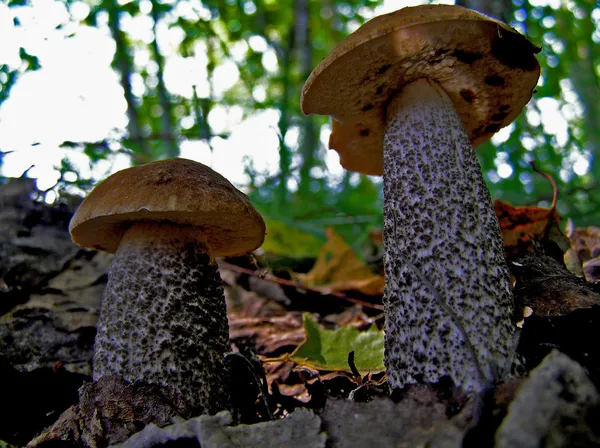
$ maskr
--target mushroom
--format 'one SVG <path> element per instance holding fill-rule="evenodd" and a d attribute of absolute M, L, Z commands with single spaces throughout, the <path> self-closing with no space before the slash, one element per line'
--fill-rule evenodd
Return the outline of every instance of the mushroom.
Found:
<path fill-rule="evenodd" d="M 525 37 L 501 22 L 456 5 L 430 5 L 402 9 L 373 19 L 345 39 L 313 71 L 302 90 L 302 112 L 332 115 L 333 120 L 330 147 L 338 151 L 344 168 L 368 174 L 383 174 L 384 189 L 385 295 L 385 363 L 390 387 L 397 388 L 419 381 L 435 382 L 448 375 L 463 392 L 479 392 L 501 377 L 510 366 L 518 336 L 513 320 L 514 305 L 499 225 L 472 146 L 482 142 L 515 119 L 530 98 L 539 76 L 539 66 L 534 55 L 538 50 Z"/>
<path fill-rule="evenodd" d="M 80 246 L 115 253 L 103 299 L 94 350 L 93 377 L 95 381 L 107 375 L 119 375 L 129 382 L 142 381 L 163 386 L 183 399 L 185 409 L 189 414 L 214 413 L 230 407 L 224 352 L 229 351 L 229 332 L 223 288 L 214 257 L 243 254 L 262 245 L 265 232 L 265 224 L 246 196 L 219 174 L 202 164 L 187 159 L 172 159 L 126 169 L 113 174 L 97 186 L 79 207 L 70 223 L 70 231 L 74 242 Z"/>

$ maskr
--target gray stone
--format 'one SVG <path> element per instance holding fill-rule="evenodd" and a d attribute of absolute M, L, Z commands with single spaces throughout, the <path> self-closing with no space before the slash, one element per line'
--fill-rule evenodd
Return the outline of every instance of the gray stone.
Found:
<path fill-rule="evenodd" d="M 425 386 L 417 386 L 422 393 L 395 403 L 388 398 L 381 398 L 368 403 L 358 403 L 347 400 L 329 400 L 322 415 L 330 446 L 334 448 L 359 447 L 376 447 L 380 448 L 428 446 L 434 448 L 457 448 L 462 447 L 464 436 L 474 420 L 468 416 L 475 410 L 472 403 L 466 406 L 464 412 L 451 419 L 446 416 L 446 406 L 435 400 Z"/>
<path fill-rule="evenodd" d="M 495 438 L 497 448 L 519 448 L 591 446 L 600 446 L 600 435 L 597 431 L 600 424 L 598 417 L 600 410 L 600 395 L 580 365 L 561 352 L 555 350 L 550 353 L 538 367 L 531 371 L 529 378 L 523 382 L 509 408 L 508 413 L 497 432 Z M 597 416 L 592 421 L 592 415 Z"/>
<path fill-rule="evenodd" d="M 122 444 L 114 445 L 114 448 L 148 448 L 172 441 L 184 439 L 196 439 L 203 448 L 253 447 L 266 448 L 279 448 L 283 446 L 290 448 L 320 448 L 325 447 L 326 435 L 320 431 L 321 419 L 309 410 L 299 409 L 284 419 L 280 420 L 249 425 L 229 426 L 233 419 L 228 411 L 222 411 L 213 416 L 204 415 L 161 428 L 151 424 L 138 433 L 132 436 Z"/>

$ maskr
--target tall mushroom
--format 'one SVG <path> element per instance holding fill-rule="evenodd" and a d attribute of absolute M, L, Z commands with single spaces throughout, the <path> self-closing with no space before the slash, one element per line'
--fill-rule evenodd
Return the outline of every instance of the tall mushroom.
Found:
<path fill-rule="evenodd" d="M 160 385 L 181 396 L 189 414 L 212 413 L 228 408 L 230 404 L 224 355 L 229 349 L 229 332 L 222 284 L 213 256 L 237 255 L 250 251 L 261 245 L 265 234 L 265 223 L 245 195 L 232 186 L 225 178 L 202 164 L 186 159 L 171 159 L 131 168 L 113 174 L 95 188 L 77 210 L 70 224 L 70 231 L 74 242 L 81 246 L 115 253 L 104 295 L 94 349 L 93 370 L 94 380 L 113 373 L 131 382 L 139 380 Z"/>
<path fill-rule="evenodd" d="M 459 6 L 433 5 L 408 8 L 375 18 L 350 35 L 321 62 L 306 81 L 301 98 L 302 112 L 332 115 L 333 119 L 330 147 L 338 151 L 344 168 L 368 174 L 384 174 L 384 228 L 386 288 L 384 296 L 386 323 L 385 362 L 390 385 L 397 388 L 417 381 L 434 382 L 447 375 L 464 391 L 479 391 L 501 377 L 510 364 L 518 336 L 512 319 L 514 306 L 499 225 L 472 146 L 490 138 L 492 134 L 515 119 L 530 98 L 539 76 L 539 66 L 534 55 L 538 50 L 523 36 L 501 22 Z"/>

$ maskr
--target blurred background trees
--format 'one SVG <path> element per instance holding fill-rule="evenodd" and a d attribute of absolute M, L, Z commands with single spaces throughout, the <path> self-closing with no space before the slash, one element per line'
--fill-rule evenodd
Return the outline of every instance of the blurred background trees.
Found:
<path fill-rule="evenodd" d="M 279 143 L 278 171 L 274 176 L 256 167 L 251 154 L 245 159 L 246 189 L 259 209 L 267 216 L 271 243 L 286 245 L 293 235 L 292 253 L 303 256 L 314 252 L 326 226 L 333 226 L 357 247 L 381 221 L 382 197 L 380 180 L 346 172 L 340 176 L 330 176 L 326 159 L 329 124 L 326 118 L 301 115 L 298 98 L 304 81 L 323 57 L 348 34 L 374 15 L 383 2 L 373 0 L 71 0 L 58 3 L 67 13 L 57 27 L 66 28 L 74 23 L 102 29 L 114 42 L 112 68 L 118 77 L 126 109 L 126 125 L 95 141 L 65 141 L 61 145 L 87 154 L 91 166 L 118 153 L 127 155 L 133 165 L 179 155 L 182 144 L 202 142 L 213 150 L 214 142 L 228 138 L 227 115 L 233 111 L 243 119 L 268 111 L 276 114 L 276 131 Z M 599 8 L 594 0 L 460 0 L 461 4 L 505 20 L 543 48 L 539 56 L 543 75 L 533 100 L 518 120 L 477 151 L 493 197 L 519 204 L 549 205 L 553 189 L 543 177 L 531 172 L 530 161 L 556 179 L 560 193 L 559 212 L 580 226 L 600 222 L 600 191 L 597 187 L 600 161 Z M 40 68 L 40 62 L 24 38 L 19 51 L 20 65 L 0 65 L 0 112 L 24 74 Z M 66 156 L 57 168 L 62 175 L 54 188 L 57 193 L 89 189 L 97 179 L 83 176 Z M 197 83 L 190 89 L 171 89 L 165 80 L 169 71 L 185 68 L 193 62 L 199 67 Z M 15 29 L 20 27 L 19 17 L 32 5 L 26 0 L 11 0 L 6 3 Z M 401 0 L 384 2 L 387 10 L 407 6 Z M 226 77 L 232 78 L 226 88 L 216 87 Z M 0 147 L 0 158 L 11 151 L 11 147 Z"/>

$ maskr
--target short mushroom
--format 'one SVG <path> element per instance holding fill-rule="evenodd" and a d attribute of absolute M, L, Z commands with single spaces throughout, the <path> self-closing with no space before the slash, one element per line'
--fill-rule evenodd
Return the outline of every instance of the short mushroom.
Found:
<path fill-rule="evenodd" d="M 104 295 L 94 349 L 93 378 L 97 380 L 106 375 L 119 375 L 129 382 L 142 381 L 163 386 L 182 397 L 188 414 L 213 413 L 230 407 L 224 352 L 229 351 L 229 332 L 222 283 L 213 257 L 242 254 L 261 246 L 265 232 L 265 224 L 246 196 L 220 175 L 204 165 L 187 159 L 171 159 L 118 171 L 96 186 L 77 210 L 70 224 L 70 231 L 74 242 L 80 246 L 115 253 Z"/>
<path fill-rule="evenodd" d="M 353 171 L 384 176 L 384 228 L 386 288 L 384 296 L 386 319 L 385 360 L 389 383 L 394 388 L 419 381 L 435 382 L 448 375 L 462 391 L 480 391 L 502 376 L 509 369 L 518 335 L 513 320 L 514 305 L 499 225 L 472 146 L 488 139 L 499 129 L 514 120 L 531 97 L 539 76 L 539 65 L 534 55 L 538 50 L 525 37 L 501 22 L 459 6 L 431 5 L 403 9 L 371 20 L 343 41 L 318 65 L 305 83 L 301 101 L 303 113 L 331 114 L 333 121 L 330 147 L 339 152 L 342 165 Z"/>

